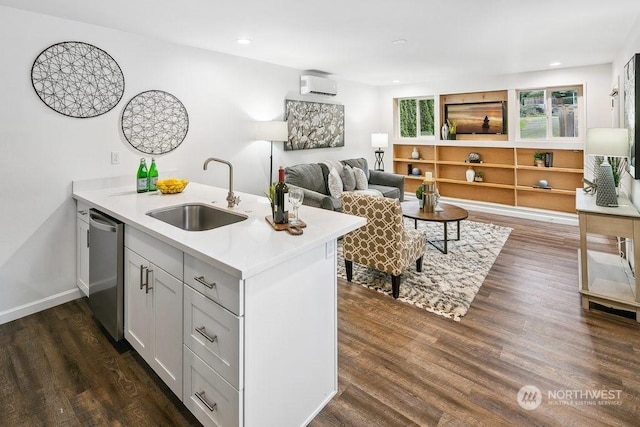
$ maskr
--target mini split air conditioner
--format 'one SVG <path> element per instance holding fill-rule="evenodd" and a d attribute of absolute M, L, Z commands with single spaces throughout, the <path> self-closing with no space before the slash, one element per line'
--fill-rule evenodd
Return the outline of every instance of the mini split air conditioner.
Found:
<path fill-rule="evenodd" d="M 300 79 L 300 93 L 304 95 L 305 94 L 317 94 L 333 96 L 337 95 L 337 82 L 328 78 L 309 75 L 303 75 Z"/>

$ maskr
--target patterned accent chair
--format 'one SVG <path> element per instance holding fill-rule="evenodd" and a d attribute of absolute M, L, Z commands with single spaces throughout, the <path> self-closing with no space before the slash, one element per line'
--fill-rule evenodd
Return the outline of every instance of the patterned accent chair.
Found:
<path fill-rule="evenodd" d="M 353 261 L 392 275 L 392 293 L 394 298 L 398 298 L 402 272 L 416 261 L 416 271 L 421 272 L 422 266 L 422 258 L 425 252 L 425 236 L 423 232 L 412 229 L 406 229 L 403 224 L 402 210 L 399 200 L 347 192 L 342 194 L 343 213 L 364 217 L 368 220 L 366 225 L 345 235 L 343 241 L 343 250 L 347 279 L 350 283 L 353 275 Z"/>

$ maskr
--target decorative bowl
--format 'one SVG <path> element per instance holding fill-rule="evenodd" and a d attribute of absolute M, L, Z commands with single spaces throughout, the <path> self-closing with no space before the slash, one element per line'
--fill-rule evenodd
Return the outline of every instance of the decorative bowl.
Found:
<path fill-rule="evenodd" d="M 172 194 L 181 193 L 188 184 L 188 180 L 184 179 L 170 178 L 165 179 L 156 181 L 156 186 L 159 191 L 163 194 Z"/>

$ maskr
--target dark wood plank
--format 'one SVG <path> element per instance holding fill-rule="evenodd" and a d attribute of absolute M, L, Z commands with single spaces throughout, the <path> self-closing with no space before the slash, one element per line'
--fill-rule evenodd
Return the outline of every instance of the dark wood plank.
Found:
<path fill-rule="evenodd" d="M 312 420 L 310 426 L 517 425 L 636 425 L 640 415 L 640 326 L 623 312 L 583 311 L 578 292 L 578 257 L 579 236 L 577 227 L 470 212 L 469 219 L 511 227 L 512 233 L 462 322 L 448 320 L 359 286 L 339 281 L 339 356 L 339 388 L 337 396 Z M 114 348 L 92 319 L 86 300 L 81 299 L 0 326 L 0 424 L 9 426 L 162 425 L 183 426 L 200 424 L 134 351 L 127 348 Z M 620 405 L 551 405 L 547 399 L 548 390 L 603 390 L 621 390 Z M 516 401 L 517 390 L 528 384 L 537 386 L 544 395 L 542 406 L 532 411 L 523 410 Z M 616 254 L 615 240 L 592 236 L 589 243 Z"/>
<path fill-rule="evenodd" d="M 578 289 L 578 261 L 579 233 L 577 227 L 471 212 L 469 219 L 511 227 L 513 231 L 462 322 L 453 322 L 354 284 L 339 280 L 339 393 L 312 422 L 310 426 L 377 425 L 379 407 L 409 419 L 388 417 L 392 425 L 637 425 L 640 413 L 640 327 L 633 319 L 599 310 L 582 311 Z M 621 390 L 620 405 L 554 405 L 548 401 L 548 390 L 598 390 L 602 389 Z M 516 399 L 518 390 L 525 385 L 536 385 L 544 395 L 541 407 L 530 411 L 522 409 Z M 590 244 L 613 253 L 617 252 L 614 239 L 591 237 Z M 354 388 L 370 396 L 354 402 L 350 393 Z"/>

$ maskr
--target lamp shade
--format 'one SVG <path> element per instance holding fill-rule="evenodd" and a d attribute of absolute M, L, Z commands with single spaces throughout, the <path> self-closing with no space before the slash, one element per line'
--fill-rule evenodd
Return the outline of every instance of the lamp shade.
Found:
<path fill-rule="evenodd" d="M 274 141 L 288 141 L 288 126 L 286 121 L 261 121 L 259 122 L 255 122 L 254 133 L 255 140 Z"/>
<path fill-rule="evenodd" d="M 587 139 L 585 149 L 585 154 L 590 155 L 625 157 L 629 155 L 629 136 L 627 128 L 589 128 L 587 131 Z"/>
<path fill-rule="evenodd" d="M 371 146 L 375 148 L 383 148 L 388 147 L 388 134 L 382 133 L 373 133 L 371 136 Z"/>

